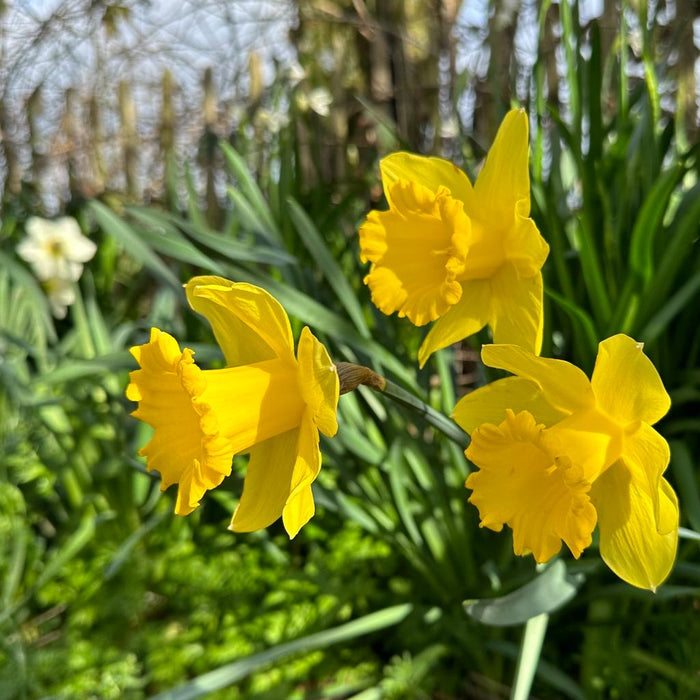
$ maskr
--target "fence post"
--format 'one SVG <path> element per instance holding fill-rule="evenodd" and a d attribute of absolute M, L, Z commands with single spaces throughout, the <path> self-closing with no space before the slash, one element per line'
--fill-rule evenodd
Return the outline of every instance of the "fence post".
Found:
<path fill-rule="evenodd" d="M 136 111 L 129 83 L 125 81 L 120 81 L 118 89 L 119 106 L 121 126 L 121 138 L 123 153 L 124 170 L 126 183 L 126 193 L 130 199 L 135 199 L 137 194 L 137 174 L 138 140 L 136 125 Z"/>
<path fill-rule="evenodd" d="M 176 210 L 178 206 L 177 179 L 177 166 L 175 152 L 175 115 L 173 99 L 174 89 L 174 81 L 171 71 L 167 69 L 163 72 L 162 81 L 162 103 L 159 130 L 159 142 L 163 163 L 163 196 L 166 206 L 172 210 Z"/>

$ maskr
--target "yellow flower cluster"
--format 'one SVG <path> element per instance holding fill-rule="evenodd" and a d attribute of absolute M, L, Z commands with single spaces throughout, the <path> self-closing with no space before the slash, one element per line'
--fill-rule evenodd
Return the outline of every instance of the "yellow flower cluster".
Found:
<path fill-rule="evenodd" d="M 465 454 L 479 468 L 465 481 L 484 526 L 500 532 L 505 523 L 513 530 L 514 552 L 544 562 L 560 552 L 562 541 L 578 559 L 598 526 L 601 557 L 618 576 L 635 586 L 654 590 L 669 574 L 676 554 L 679 516 L 676 496 L 663 475 L 669 461 L 669 444 L 652 427 L 668 410 L 671 403 L 659 376 L 639 343 L 622 334 L 601 342 L 592 379 L 567 362 L 539 357 L 543 332 L 543 266 L 550 250 L 530 216 L 527 115 L 521 109 L 507 113 L 475 184 L 448 161 L 396 152 L 380 162 L 387 211 L 370 211 L 359 232 L 362 261 L 371 263 L 365 279 L 375 304 L 385 314 L 397 313 L 419 326 L 434 322 L 417 355 L 422 367 L 432 353 L 490 326 L 494 344 L 482 347 L 483 363 L 515 375 L 481 387 L 459 400 L 452 417 L 472 438 Z M 181 350 L 176 339 L 154 327 L 148 343 L 131 349 L 141 368 L 132 373 L 126 396 L 140 405 L 133 414 L 155 428 L 151 441 L 142 449 L 148 468 L 160 471 L 163 488 L 178 483 L 176 512 L 185 516 L 197 507 L 205 492 L 218 486 L 231 471 L 233 455 L 250 453 L 243 491 L 230 527 L 237 532 L 264 528 L 280 517 L 292 538 L 315 512 L 311 486 L 320 469 L 319 431 L 330 437 L 337 431 L 338 371 L 323 345 L 304 327 L 296 351 L 288 318 L 279 303 L 261 288 L 210 276 L 191 279 L 185 288 L 190 306 L 209 321 L 227 362 L 224 369 L 202 370 L 194 362 L 192 350 Z"/>
<path fill-rule="evenodd" d="M 386 314 L 397 312 L 418 326 L 434 322 L 418 353 L 421 367 L 432 353 L 490 326 L 495 345 L 483 346 L 483 363 L 517 375 L 482 387 L 459 401 L 453 419 L 472 436 L 466 455 L 479 469 L 465 482 L 481 515 L 481 525 L 499 531 L 506 523 L 512 528 L 515 554 L 532 553 L 539 563 L 551 559 L 565 542 L 576 558 L 591 543 L 593 530 L 598 524 L 601 556 L 616 574 L 633 585 L 654 590 L 670 573 L 677 547 L 679 514 L 676 495 L 662 475 L 670 461 L 668 443 L 651 426 L 667 412 L 671 403 L 655 370 L 637 342 L 620 334 L 601 343 L 592 380 L 568 362 L 538 358 L 542 343 L 543 314 L 541 270 L 549 249 L 529 215 L 528 120 L 523 109 L 507 113 L 474 186 L 463 172 L 445 160 L 397 153 L 382 160 L 380 167 L 388 211 L 371 211 L 359 232 L 362 261 L 372 263 L 365 279 L 376 306 Z"/>

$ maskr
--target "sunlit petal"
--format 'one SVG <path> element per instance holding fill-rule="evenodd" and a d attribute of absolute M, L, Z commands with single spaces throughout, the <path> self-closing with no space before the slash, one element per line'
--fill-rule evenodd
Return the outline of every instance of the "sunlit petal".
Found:
<path fill-rule="evenodd" d="M 669 411 L 670 400 L 659 375 L 651 361 L 643 352 L 643 345 L 622 333 L 607 339 L 599 344 L 599 350 L 591 381 L 598 405 L 610 416 L 623 425 L 637 421 L 643 421 L 653 425 Z"/>
<path fill-rule="evenodd" d="M 326 436 L 331 437 L 336 433 L 338 428 L 336 415 L 339 392 L 339 380 L 336 368 L 329 356 L 325 346 L 318 341 L 308 328 L 304 327 L 301 334 L 298 347 L 299 381 L 302 395 L 307 406 L 311 409 L 315 424 Z"/>
<path fill-rule="evenodd" d="M 506 259 L 514 266 L 520 276 L 527 277 L 537 274 L 543 266 L 549 254 L 549 246 L 542 236 L 534 221 L 521 212 L 526 209 L 524 199 L 518 203 L 515 224 L 506 234 L 504 245 Z"/>
<path fill-rule="evenodd" d="M 483 211 L 481 219 L 488 222 L 495 228 L 510 228 L 514 225 L 516 208 L 522 216 L 529 216 L 530 190 L 528 155 L 528 117 L 523 109 L 514 109 L 507 113 L 500 126 L 494 141 L 489 151 L 484 165 L 476 180 L 471 197 L 466 200 L 467 211 Z"/>
<path fill-rule="evenodd" d="M 678 505 L 676 495 L 666 480 L 661 478 L 657 494 L 650 493 L 647 476 L 620 460 L 603 474 L 594 484 L 591 493 L 592 500 L 598 512 L 601 557 L 617 576 L 634 586 L 654 591 L 669 575 L 676 557 L 678 534 Z M 654 500 L 658 500 L 658 519 L 655 513 Z"/>
<path fill-rule="evenodd" d="M 300 433 L 300 429 L 296 428 L 260 443 L 251 449 L 241 499 L 234 513 L 229 530 L 240 532 L 249 532 L 267 527 L 281 517 L 282 512 L 291 492 L 294 468 L 296 464 Z"/>
<path fill-rule="evenodd" d="M 521 277 L 513 265 L 507 262 L 492 279 L 492 310 L 490 323 L 493 333 L 494 343 L 519 345 L 537 355 L 541 351 L 543 332 L 543 288 L 542 277 L 539 272 L 531 277 Z"/>
<path fill-rule="evenodd" d="M 459 400 L 455 407 L 452 415 L 455 421 L 469 434 L 485 422 L 498 425 L 506 418 L 506 412 L 509 408 L 516 414 L 525 410 L 530 412 L 538 424 L 549 426 L 559 421 L 567 415 L 550 405 L 538 385 L 531 381 L 520 377 L 508 377 L 485 385 L 466 395 Z"/>
<path fill-rule="evenodd" d="M 380 162 L 380 170 L 386 198 L 392 206 L 392 188 L 400 180 L 417 182 L 434 193 L 441 187 L 447 188 L 453 198 L 464 201 L 471 196 L 472 186 L 464 172 L 448 161 L 435 157 L 426 157 L 404 152 L 398 152 L 383 158 Z"/>
<path fill-rule="evenodd" d="M 277 300 L 261 288 L 245 283 L 236 283 L 216 276 L 199 276 L 191 279 L 186 286 L 187 297 L 191 307 L 209 321 L 217 341 L 223 352 L 228 366 L 236 366 L 273 358 L 293 358 L 294 347 L 290 324 L 287 315 Z"/>
<path fill-rule="evenodd" d="M 422 368 L 432 353 L 461 340 L 477 332 L 487 324 L 491 315 L 491 288 L 488 280 L 465 281 L 462 285 L 462 295 L 460 301 L 456 304 L 443 316 L 435 322 L 421 345 L 418 355 L 419 364 Z"/>
<path fill-rule="evenodd" d="M 532 352 L 516 345 L 483 345 L 481 356 L 484 363 L 488 366 L 505 370 L 522 377 L 529 379 L 538 385 L 549 403 L 558 410 L 568 413 L 578 409 L 587 409 L 595 403 L 590 383 L 584 372 L 575 366 L 565 361 L 539 357 Z"/>
<path fill-rule="evenodd" d="M 635 473 L 643 474 L 647 482 L 647 490 L 652 500 L 655 517 L 658 523 L 660 518 L 659 505 L 659 495 L 662 476 L 670 461 L 670 449 L 668 443 L 656 430 L 645 423 L 641 423 L 633 433 L 626 434 L 624 439 L 623 456 L 624 461 L 632 468 L 636 469 Z"/>
<path fill-rule="evenodd" d="M 321 454 L 319 450 L 319 434 L 314 424 L 310 410 L 301 422 L 296 460 L 292 474 L 290 494 L 286 502 L 282 513 L 284 526 L 291 539 L 296 536 L 299 531 L 310 519 L 314 515 L 315 509 L 311 485 L 318 475 L 321 465 Z"/>

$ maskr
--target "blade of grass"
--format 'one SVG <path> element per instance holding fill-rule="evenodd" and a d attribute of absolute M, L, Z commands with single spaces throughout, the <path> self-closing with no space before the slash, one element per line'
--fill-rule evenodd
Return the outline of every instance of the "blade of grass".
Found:
<path fill-rule="evenodd" d="M 668 301 L 647 323 L 639 333 L 640 340 L 650 343 L 656 340 L 665 330 L 674 317 L 684 310 L 692 299 L 700 290 L 700 272 L 693 275 Z"/>
<path fill-rule="evenodd" d="M 327 281 L 334 291 L 356 327 L 361 336 L 369 338 L 370 334 L 364 315 L 362 307 L 342 270 L 329 250 L 321 235 L 307 214 L 293 198 L 289 197 L 287 201 L 290 216 L 302 241 L 312 257 L 314 258 Z"/>
<path fill-rule="evenodd" d="M 238 181 L 240 192 L 232 187 L 226 189 L 236 205 L 242 207 L 249 223 L 255 223 L 257 219 L 260 223 L 257 229 L 273 242 L 282 243 L 282 238 L 269 206 L 257 183 L 251 174 L 244 160 L 231 145 L 222 140 L 219 144 L 231 171 Z"/>
<path fill-rule="evenodd" d="M 599 339 L 599 335 L 592 320 L 586 311 L 563 296 L 547 288 L 545 292 L 556 304 L 562 308 L 572 321 L 578 340 L 578 346 L 582 351 L 587 362 L 596 356 Z"/>
<path fill-rule="evenodd" d="M 102 203 L 96 200 L 91 200 L 88 204 L 100 227 L 105 233 L 113 237 L 123 245 L 125 251 L 136 260 L 141 263 L 167 284 L 183 294 L 179 280 L 160 258 L 155 254 L 151 248 L 144 243 L 140 235 L 128 224 Z"/>

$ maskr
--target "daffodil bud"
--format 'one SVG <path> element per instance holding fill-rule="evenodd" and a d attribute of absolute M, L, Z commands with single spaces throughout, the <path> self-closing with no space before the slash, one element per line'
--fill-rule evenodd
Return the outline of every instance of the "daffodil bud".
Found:
<path fill-rule="evenodd" d="M 340 389 L 339 391 L 340 395 L 353 391 L 361 385 L 365 385 L 382 392 L 386 386 L 386 379 L 372 370 L 366 367 L 346 362 L 337 362 L 336 366 L 338 374 Z"/>

